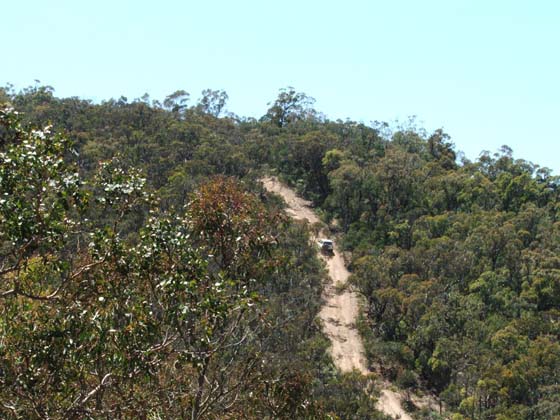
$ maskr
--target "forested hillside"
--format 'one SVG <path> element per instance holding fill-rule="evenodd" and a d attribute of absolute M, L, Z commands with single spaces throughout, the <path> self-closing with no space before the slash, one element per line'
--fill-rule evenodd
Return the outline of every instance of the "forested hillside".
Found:
<path fill-rule="evenodd" d="M 97 104 L 77 98 L 56 98 L 51 87 L 35 86 L 20 92 L 1 88 L 0 136 L 0 418 L 301 418 L 382 419 L 364 390 L 369 382 L 358 374 L 338 375 L 329 359 L 317 318 L 324 270 L 308 240 L 308 228 L 283 216 L 281 202 L 264 191 L 256 179 L 274 172 L 309 198 L 340 240 L 350 259 L 351 279 L 366 301 L 360 326 L 371 368 L 405 389 L 428 390 L 438 395 L 452 419 L 560 419 L 560 180 L 547 169 L 514 157 L 507 145 L 496 153 L 485 152 L 474 162 L 459 158 L 449 136 L 440 129 L 430 134 L 419 128 L 329 120 L 314 109 L 312 99 L 290 88 L 282 90 L 259 121 L 226 113 L 227 93 L 207 89 L 196 102 L 184 91 L 177 91 L 160 102 L 146 96 L 132 101 L 122 98 Z M 417 411 L 416 417 L 438 419 L 438 414 Z"/>

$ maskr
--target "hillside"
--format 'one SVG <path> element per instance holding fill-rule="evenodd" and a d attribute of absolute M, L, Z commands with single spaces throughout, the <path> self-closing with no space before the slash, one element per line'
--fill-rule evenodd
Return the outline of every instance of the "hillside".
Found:
<path fill-rule="evenodd" d="M 315 110 L 306 94 L 284 89 L 259 121 L 223 113 L 227 94 L 208 90 L 203 100 L 191 106 L 185 91 L 177 91 L 160 103 L 146 97 L 130 102 L 125 97 L 96 104 L 76 98 L 56 98 L 51 88 L 35 86 L 20 93 L 0 88 L 0 102 L 11 104 L 0 115 L 0 276 L 0 416 L 7 418 L 325 418 L 383 419 L 374 406 L 383 388 L 359 373 L 375 372 L 383 383 L 392 382 L 406 399 L 433 393 L 452 419 L 554 419 L 560 417 L 560 232 L 559 179 L 545 168 L 514 157 L 507 145 L 495 154 L 484 153 L 474 162 L 459 158 L 450 137 L 440 129 L 430 134 L 414 127 L 370 126 L 351 121 L 330 121 Z M 320 311 L 329 298 L 322 295 L 328 277 L 312 243 L 313 227 L 285 216 L 281 200 L 264 190 L 258 179 L 275 174 L 314 206 L 311 220 L 329 225 L 349 260 L 350 282 L 365 304 L 356 325 L 364 345 L 353 372 L 345 372 L 334 349 L 321 329 L 333 316 Z M 413 419 L 438 419 L 438 412 L 410 404 Z"/>
<path fill-rule="evenodd" d="M 354 370 L 365 376 L 368 376 L 370 381 L 375 381 L 375 377 L 366 366 L 363 342 L 356 329 L 356 323 L 361 306 L 356 293 L 349 289 L 347 281 L 350 274 L 346 269 L 344 260 L 335 243 L 332 255 L 324 255 L 318 248 L 318 253 L 322 258 L 327 266 L 329 281 L 324 287 L 323 296 L 323 305 L 318 316 L 322 323 L 323 332 L 330 340 L 330 355 L 337 368 L 342 372 L 350 372 Z M 263 178 L 262 182 L 267 190 L 281 196 L 286 202 L 288 206 L 286 210 L 293 218 L 306 221 L 312 224 L 321 224 L 319 220 L 309 207 L 310 203 L 300 198 L 275 178 Z M 402 420 L 408 420 L 412 419 L 403 408 L 401 396 L 385 384 L 380 391 L 380 395 L 376 405 L 377 409 L 393 418 L 397 417 Z M 314 242 L 320 237 L 328 236 L 327 229 L 322 229 L 311 238 Z"/>

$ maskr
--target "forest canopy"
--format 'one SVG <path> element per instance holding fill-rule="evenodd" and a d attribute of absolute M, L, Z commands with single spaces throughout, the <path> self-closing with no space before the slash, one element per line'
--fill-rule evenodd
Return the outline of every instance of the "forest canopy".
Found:
<path fill-rule="evenodd" d="M 18 92 L 7 86 L 0 95 L 0 209 L 0 416 L 8 418 L 330 418 L 384 418 L 363 393 L 359 378 L 338 376 L 326 352 L 327 344 L 316 321 L 324 272 L 309 241 L 308 227 L 284 217 L 279 200 L 265 193 L 257 181 L 262 174 L 276 174 L 310 200 L 347 252 L 353 283 L 365 300 L 360 327 L 371 368 L 403 387 L 434 392 L 454 419 L 554 419 L 560 416 L 560 231 L 559 178 L 548 169 L 517 158 L 507 145 L 495 153 L 483 152 L 475 162 L 460 157 L 449 135 L 440 129 L 430 133 L 411 124 L 399 127 L 350 121 L 332 121 L 313 108 L 313 99 L 291 88 L 282 89 L 259 121 L 225 112 L 228 96 L 224 91 L 205 90 L 195 104 L 185 90 L 177 90 L 160 102 L 145 96 L 132 102 L 123 97 L 95 103 L 77 98 L 57 98 L 50 86 L 34 86 Z M 417 418 L 436 418 L 437 414 L 417 413 Z"/>

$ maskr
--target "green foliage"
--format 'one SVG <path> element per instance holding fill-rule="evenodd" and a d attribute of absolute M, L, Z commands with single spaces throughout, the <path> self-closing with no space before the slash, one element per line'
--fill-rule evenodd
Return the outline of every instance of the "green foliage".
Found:
<path fill-rule="evenodd" d="M 278 97 L 273 103 L 269 104 L 271 106 L 265 115 L 262 120 L 281 128 L 288 124 L 314 117 L 315 112 L 312 107 L 315 100 L 304 93 L 295 91 L 294 87 L 289 87 L 280 90 Z"/>
<path fill-rule="evenodd" d="M 445 136 L 439 131 L 425 140 L 418 133 L 396 133 L 385 154 L 366 163 L 357 158 L 335 159 L 330 155 L 326 160 L 332 167 L 329 177 L 331 193 L 325 200 L 326 208 L 339 219 L 347 232 L 344 243 L 353 253 L 353 280 L 367 299 L 367 318 L 364 323 L 375 338 L 367 339 L 372 362 L 381 361 L 386 375 L 408 390 L 415 375 L 446 399 L 450 407 L 468 418 L 496 418 L 511 415 L 510 407 L 516 407 L 522 418 L 534 418 L 536 406 L 546 407 L 546 419 L 558 415 L 557 406 L 548 390 L 556 386 L 557 378 L 548 376 L 548 372 L 557 372 L 554 346 L 558 345 L 557 259 L 553 256 L 558 249 L 557 225 L 558 179 L 547 173 L 543 179 L 528 162 L 512 160 L 510 149 L 503 149 L 503 155 L 483 155 L 479 163 L 456 166 L 454 153 Z M 524 373 L 517 369 L 520 363 L 533 363 L 541 382 L 532 382 L 529 365 L 524 365 Z M 411 357 L 404 357 L 397 342 L 409 349 Z M 533 353 L 536 348 L 542 349 L 546 356 Z M 524 384 L 518 393 L 519 381 Z"/>
<path fill-rule="evenodd" d="M 352 253 L 353 282 L 366 299 L 362 326 L 372 367 L 381 362 L 381 372 L 407 389 L 425 388 L 438 394 L 456 419 L 551 419 L 559 416 L 560 227 L 559 180 L 546 169 L 515 158 L 506 145 L 495 155 L 485 151 L 476 162 L 459 161 L 449 136 L 440 129 L 429 134 L 411 124 L 392 130 L 388 125 L 326 120 L 313 109 L 313 99 L 291 88 L 283 89 L 260 121 L 225 114 L 226 92 L 206 90 L 197 104 L 189 106 L 189 93 L 179 90 L 160 103 L 145 96 L 130 102 L 125 97 L 96 104 L 76 98 L 56 98 L 51 87 L 34 86 L 17 93 L 9 86 L 0 91 L 0 100 L 9 102 L 23 114 L 5 108 L 0 112 L 0 317 L 0 416 L 10 418 L 81 417 L 244 418 L 376 418 L 369 399 L 361 392 L 363 378 L 337 376 L 325 352 L 327 344 L 314 320 L 320 304 L 322 268 L 308 242 L 308 228 L 283 218 L 278 202 L 260 190 L 253 180 L 264 170 L 275 172 L 314 202 L 326 221 L 336 220 L 344 248 Z M 65 136 L 51 134 L 44 121 L 65 132 Z M 434 418 L 419 411 L 414 415 Z"/>
<path fill-rule="evenodd" d="M 169 418 L 196 418 L 237 417 L 254 409 L 254 418 L 274 416 L 274 407 L 260 407 L 253 397 L 261 392 L 261 384 L 282 382 L 281 390 L 274 391 L 276 404 L 290 412 L 323 419 L 322 409 L 310 403 L 313 386 L 299 387 L 298 371 L 306 379 L 314 367 L 304 363 L 299 371 L 288 365 L 283 371 L 262 369 L 266 359 L 275 360 L 280 341 L 293 361 L 298 359 L 303 343 L 317 334 L 313 321 L 320 293 L 321 271 L 303 230 L 288 243 L 287 221 L 279 222 L 254 195 L 247 192 L 232 179 L 217 178 L 198 188 L 190 200 L 187 214 L 162 212 L 145 187 L 145 180 L 139 172 L 125 167 L 121 160 L 102 161 L 91 178 L 80 175 L 67 140 L 46 130 L 25 130 L 13 110 L 3 109 L 1 115 L 3 142 L 0 154 L 1 220 L 0 274 L 2 281 L 0 315 L 0 411 L 2 418 L 134 418 L 159 415 Z M 134 233 L 129 222 L 133 215 L 143 227 Z M 283 291 L 278 286 L 288 274 L 291 287 Z M 272 329 L 273 320 L 289 316 L 293 318 Z M 315 358 L 324 358 L 325 347 L 319 348 Z M 144 209 L 151 206 L 153 210 L 144 218 Z"/>

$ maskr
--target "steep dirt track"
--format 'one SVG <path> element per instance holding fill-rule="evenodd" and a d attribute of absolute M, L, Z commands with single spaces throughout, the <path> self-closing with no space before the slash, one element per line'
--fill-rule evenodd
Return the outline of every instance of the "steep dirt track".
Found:
<path fill-rule="evenodd" d="M 325 333 L 331 341 L 330 353 L 337 368 L 342 372 L 356 370 L 365 375 L 370 373 L 365 360 L 363 343 L 355 327 L 355 321 L 358 315 L 359 301 L 357 295 L 346 287 L 341 292 L 336 288 L 345 284 L 350 274 L 346 268 L 342 256 L 335 246 L 334 255 L 330 257 L 321 256 L 324 260 L 328 269 L 330 281 L 324 290 L 323 295 L 325 302 L 319 314 Z M 261 180 L 267 191 L 275 193 L 283 197 L 288 207 L 286 212 L 295 219 L 306 220 L 310 223 L 316 223 L 320 220 L 309 206 L 309 202 L 297 196 L 294 191 L 282 184 L 276 178 L 268 177 Z M 404 420 L 413 420 L 401 407 L 401 398 L 399 394 L 385 387 L 381 393 L 377 406 L 379 410 L 390 416 Z"/>
<path fill-rule="evenodd" d="M 369 373 L 367 368 L 362 341 L 355 327 L 355 321 L 358 315 L 359 302 L 356 294 L 346 288 L 342 291 L 337 291 L 337 286 L 344 286 L 349 276 L 342 257 L 336 247 L 333 256 L 329 257 L 322 256 L 326 263 L 331 280 L 324 290 L 325 303 L 319 314 L 325 334 L 330 338 L 332 345 L 330 351 L 335 364 L 341 372 L 347 372 L 357 370 L 364 374 Z"/>

